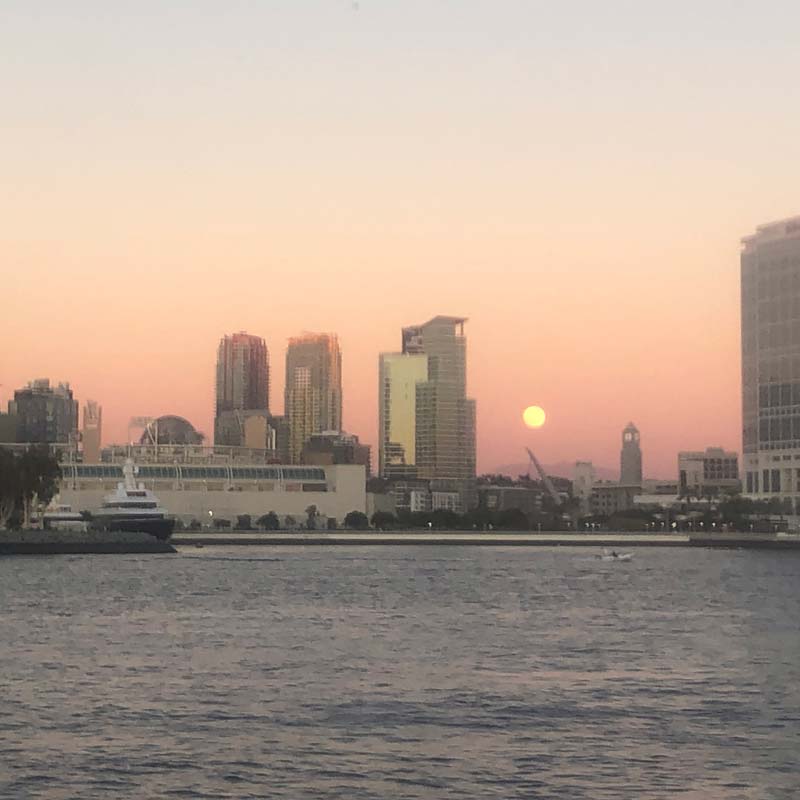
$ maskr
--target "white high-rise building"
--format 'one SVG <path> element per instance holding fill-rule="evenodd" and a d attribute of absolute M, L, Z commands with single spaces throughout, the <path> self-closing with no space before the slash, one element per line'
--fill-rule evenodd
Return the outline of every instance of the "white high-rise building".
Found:
<path fill-rule="evenodd" d="M 743 452 L 744 492 L 750 496 L 765 499 L 779 497 L 785 501 L 786 513 L 800 514 L 800 216 L 757 227 L 756 233 L 742 240 L 741 267 L 741 299 Z"/>

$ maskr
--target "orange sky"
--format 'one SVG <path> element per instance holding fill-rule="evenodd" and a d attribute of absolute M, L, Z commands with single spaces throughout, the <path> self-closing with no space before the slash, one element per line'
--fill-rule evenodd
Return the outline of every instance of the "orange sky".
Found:
<path fill-rule="evenodd" d="M 2 280 L 0 403 L 35 376 L 70 381 L 79 399 L 96 398 L 104 407 L 104 440 L 123 440 L 130 415 L 180 413 L 211 434 L 215 350 L 221 334 L 242 330 L 265 337 L 272 357 L 272 411 L 281 411 L 286 338 L 305 330 L 338 332 L 343 350 L 345 427 L 375 445 L 377 421 L 377 354 L 398 348 L 400 327 L 443 314 L 468 316 L 470 393 L 478 400 L 478 469 L 524 460 L 523 446 L 532 445 L 545 462 L 580 459 L 617 466 L 620 430 L 631 419 L 640 427 L 647 475 L 673 476 L 677 450 L 718 444 L 739 449 L 738 240 L 760 223 L 800 213 L 796 77 L 800 56 L 789 36 L 740 11 L 719 19 L 680 2 L 653 33 L 647 13 L 625 3 L 611 3 L 604 16 L 577 2 L 555 11 L 511 1 L 499 16 L 486 3 L 444 4 L 426 12 L 423 5 L 309 3 L 319 15 L 280 4 L 262 9 L 244 3 L 218 18 L 211 3 L 167 13 L 151 3 L 112 18 L 87 0 L 69 16 L 53 3 L 51 13 L 33 21 L 21 1 L 2 10 L 0 45 L 13 67 L 0 78 L 4 146 L 0 155 L 0 269 Z M 548 424 L 538 432 L 524 430 L 520 411 L 534 402 L 548 410 Z"/>

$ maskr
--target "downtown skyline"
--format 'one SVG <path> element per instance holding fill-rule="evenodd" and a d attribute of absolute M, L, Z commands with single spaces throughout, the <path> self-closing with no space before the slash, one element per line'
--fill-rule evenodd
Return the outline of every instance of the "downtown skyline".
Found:
<path fill-rule="evenodd" d="M 202 3 L 190 10 L 120 9 L 112 17 L 89 1 L 35 19 L 20 1 L 3 6 L 0 45 L 11 62 L 27 66 L 0 77 L 10 101 L 5 109 L 0 257 L 9 304 L 0 320 L 0 405 L 36 376 L 70 381 L 77 397 L 102 403 L 104 440 L 123 441 L 130 416 L 178 413 L 213 438 L 213 352 L 221 335 L 242 329 L 264 338 L 277 364 L 289 338 L 307 329 L 336 332 L 343 355 L 343 427 L 377 450 L 377 357 L 397 349 L 397 330 L 412 320 L 454 313 L 470 318 L 469 395 L 477 400 L 478 472 L 524 461 L 523 446 L 532 446 L 545 463 L 588 459 L 600 467 L 617 465 L 619 432 L 632 419 L 642 433 L 645 475 L 673 475 L 676 452 L 718 445 L 740 452 L 739 241 L 759 224 L 796 215 L 800 165 L 791 155 L 800 130 L 798 112 L 776 99 L 792 96 L 800 56 L 792 35 L 800 10 L 781 3 L 781 27 L 756 3 L 700 8 L 684 2 L 659 10 L 612 4 L 575 13 L 520 3 L 433 8 L 422 3 L 237 7 L 220 16 Z M 548 423 L 536 433 L 526 430 L 519 415 L 531 403 L 546 408 Z M 276 368 L 270 393 L 279 412 L 284 374 Z M 759 125 L 742 125 L 744 107 L 757 116 Z"/>
<path fill-rule="evenodd" d="M 163 404 L 154 409 L 152 404 L 146 410 L 128 405 L 130 413 L 110 403 L 102 393 L 94 398 L 103 408 L 103 444 L 125 443 L 130 417 L 139 415 L 156 416 L 175 414 L 186 418 L 205 434 L 208 445 L 214 442 L 214 412 L 215 358 L 219 342 L 218 336 L 209 352 L 205 354 L 208 368 L 207 385 L 202 389 L 201 400 L 210 396 L 210 401 L 186 403 L 179 394 L 165 387 Z M 342 346 L 343 404 L 342 429 L 359 436 L 362 442 L 371 446 L 376 465 L 378 456 L 377 415 L 379 353 L 375 354 L 371 379 L 364 385 L 351 385 L 349 393 L 347 377 L 349 364 L 348 351 Z M 513 432 L 520 446 L 535 446 L 547 463 L 583 460 L 580 452 L 574 456 L 565 450 L 547 448 L 546 443 L 555 437 L 546 435 L 553 424 L 552 418 L 559 422 L 560 411 L 536 397 L 547 409 L 549 419 L 543 428 L 533 431 L 525 427 L 521 415 L 524 406 L 508 408 L 507 428 Z M 283 414 L 285 346 L 283 351 L 270 337 L 247 330 L 247 334 L 266 341 L 272 363 L 269 376 L 272 414 Z M 649 465 L 664 463 L 661 477 L 673 474 L 677 450 L 693 448 L 667 445 L 664 452 L 656 452 L 649 431 L 645 430 L 643 447 L 645 476 L 659 476 L 659 470 Z M 491 458 L 481 453 L 481 401 L 478 395 L 477 451 L 478 473 L 494 471 L 497 466 L 524 462 L 514 447 L 503 449 L 503 441 L 495 451 L 501 455 Z M 600 458 L 584 450 L 583 458 L 593 461 L 598 468 L 618 469 L 619 435 L 624 426 L 621 421 L 609 434 L 609 442 L 600 442 Z M 479 367 L 475 362 L 474 322 L 470 320 L 467 387 L 471 394 L 472 374 Z M 364 408 L 372 398 L 375 406 L 375 421 L 368 427 L 355 418 L 350 406 Z M 53 370 L 51 377 L 57 382 L 63 379 L 69 381 L 77 399 L 83 404 L 88 396 L 63 368 Z M 719 439 L 708 438 L 698 429 L 688 441 L 699 441 L 698 447 L 719 443 Z M 395 329 L 391 344 L 386 350 L 398 349 L 400 336 Z M 171 386 L 179 385 L 180 374 L 173 374 Z M 28 375 L 16 388 L 26 385 L 34 376 Z M 734 445 L 722 444 L 740 452 L 740 447 L 734 440 Z M 489 409 L 485 415 L 501 423 Z M 6 398 L 0 394 L 5 409 Z M 134 384 L 131 388 L 135 390 L 142 388 Z M 604 461 L 602 453 L 608 454 Z"/>

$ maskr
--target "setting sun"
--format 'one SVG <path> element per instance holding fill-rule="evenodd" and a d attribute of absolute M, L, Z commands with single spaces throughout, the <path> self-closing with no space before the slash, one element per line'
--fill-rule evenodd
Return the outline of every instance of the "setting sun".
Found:
<path fill-rule="evenodd" d="M 538 428 L 544 425 L 546 417 L 544 410 L 538 406 L 528 406 L 523 413 L 523 419 L 525 424 L 530 428 Z"/>

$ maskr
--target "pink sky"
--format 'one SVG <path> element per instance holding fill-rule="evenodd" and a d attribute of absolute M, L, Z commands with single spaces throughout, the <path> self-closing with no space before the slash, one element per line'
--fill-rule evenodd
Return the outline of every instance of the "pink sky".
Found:
<path fill-rule="evenodd" d="M 0 76 L 4 146 L 0 155 L 0 267 L 2 282 L 0 397 L 3 407 L 15 388 L 38 376 L 71 381 L 78 398 L 102 402 L 105 442 L 124 440 L 129 416 L 176 413 L 212 433 L 214 357 L 219 336 L 242 329 L 265 337 L 272 357 L 272 411 L 281 412 L 285 340 L 304 330 L 337 332 L 343 351 L 345 425 L 369 443 L 376 445 L 378 352 L 398 348 L 400 328 L 442 314 L 467 316 L 469 392 L 478 400 L 478 469 L 522 460 L 528 444 L 547 462 L 580 459 L 616 466 L 621 428 L 632 419 L 641 430 L 646 474 L 673 477 L 678 449 L 740 446 L 738 241 L 758 224 L 800 212 L 799 114 L 792 103 L 800 58 L 787 22 L 779 31 L 755 14 L 698 12 L 693 4 L 676 3 L 656 24 L 639 6 L 542 8 L 511 1 L 501 15 L 481 3 L 464 3 L 457 18 L 424 4 L 313 4 L 318 16 L 284 4 L 238 5 L 222 17 L 208 4 L 170 12 L 146 5 L 112 17 L 87 0 L 69 14 L 54 3 L 51 15 L 31 19 L 26 4 L 11 2 L 0 27 L 0 46 L 16 67 Z M 535 433 L 522 427 L 521 410 L 538 403 L 548 412 L 548 425 Z"/>

